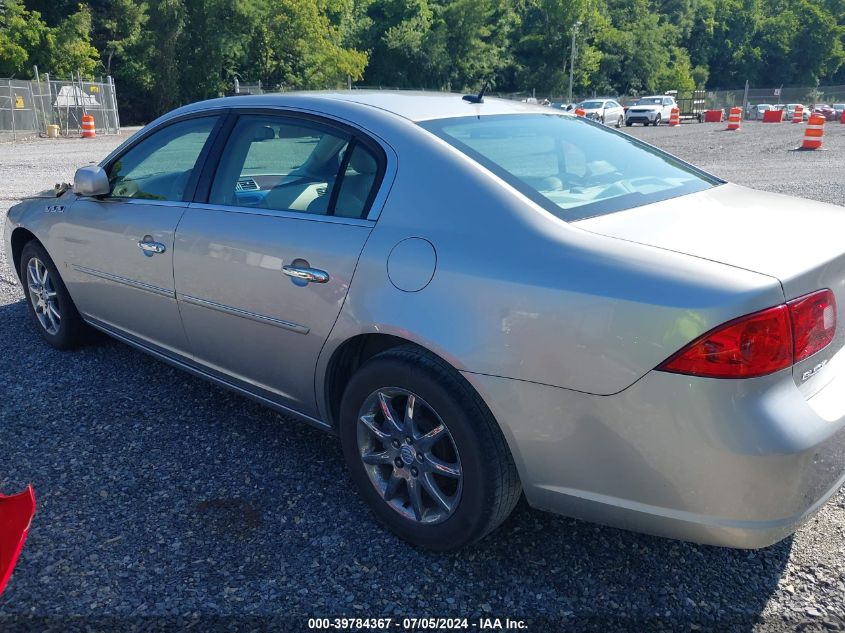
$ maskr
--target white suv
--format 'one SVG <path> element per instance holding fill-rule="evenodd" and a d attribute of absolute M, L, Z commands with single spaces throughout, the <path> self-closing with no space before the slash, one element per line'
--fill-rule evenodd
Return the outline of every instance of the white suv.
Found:
<path fill-rule="evenodd" d="M 625 122 L 626 126 L 630 126 L 634 123 L 641 123 L 646 126 L 650 124 L 657 126 L 664 121 L 668 121 L 671 115 L 671 109 L 678 106 L 673 96 L 659 95 L 655 96 L 648 96 L 639 98 L 627 108 Z"/>

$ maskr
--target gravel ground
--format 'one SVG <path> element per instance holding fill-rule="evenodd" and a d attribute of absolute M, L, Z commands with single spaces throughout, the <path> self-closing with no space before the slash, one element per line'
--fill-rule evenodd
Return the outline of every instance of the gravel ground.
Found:
<path fill-rule="evenodd" d="M 425 616 L 529 618 L 528 630 L 593 629 L 750 630 L 845 629 L 845 495 L 841 491 L 795 536 L 764 550 L 748 552 L 681 543 L 588 524 L 536 511 L 521 503 L 505 525 L 478 545 L 456 554 L 430 554 L 413 549 L 380 528 L 351 488 L 336 440 L 109 340 L 73 353 L 56 352 L 40 342 L 29 325 L 19 285 L 0 252 L 0 490 L 10 494 L 33 481 L 40 504 L 27 545 L 6 593 L 0 599 L 0 630 L 158 630 L 162 628 L 299 630 L 306 627 L 308 616 Z M 714 125 L 685 125 L 678 129 L 633 128 L 628 131 L 729 179 L 755 187 L 837 202 L 845 199 L 842 164 L 845 153 L 845 126 L 828 125 L 827 152 L 794 153 L 804 126 L 748 124 L 733 135 Z M 118 141 L 102 136 L 94 141 L 39 141 L 0 145 L 0 216 L 18 197 L 70 179 L 75 166 L 101 159 Z"/>

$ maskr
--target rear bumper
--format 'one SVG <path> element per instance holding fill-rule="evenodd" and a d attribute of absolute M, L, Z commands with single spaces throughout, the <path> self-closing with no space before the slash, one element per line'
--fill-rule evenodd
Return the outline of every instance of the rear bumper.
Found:
<path fill-rule="evenodd" d="M 679 539 L 728 547 L 757 548 L 772 544 L 794 532 L 845 482 L 845 376 L 841 375 L 810 399 L 803 398 L 788 370 L 766 377 L 742 381 L 723 381 L 652 372 L 621 393 L 611 396 L 595 396 L 527 382 L 467 374 L 498 420 L 513 452 L 529 504 L 537 508 L 628 529 Z"/>

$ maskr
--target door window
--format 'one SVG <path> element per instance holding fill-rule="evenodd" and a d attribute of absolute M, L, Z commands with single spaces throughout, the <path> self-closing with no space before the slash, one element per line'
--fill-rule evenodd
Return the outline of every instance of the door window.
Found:
<path fill-rule="evenodd" d="M 133 146 L 109 166 L 108 173 L 112 198 L 130 198 L 151 200 L 182 201 L 188 181 L 195 168 L 199 156 L 218 120 L 217 116 L 210 116 L 185 120 L 169 125 Z"/>
<path fill-rule="evenodd" d="M 243 115 L 238 120 L 225 147 L 214 180 L 209 198 L 209 204 L 258 208 L 314 214 L 358 218 L 365 217 L 371 203 L 379 170 L 379 162 L 368 148 L 345 132 L 313 122 L 268 115 Z"/>

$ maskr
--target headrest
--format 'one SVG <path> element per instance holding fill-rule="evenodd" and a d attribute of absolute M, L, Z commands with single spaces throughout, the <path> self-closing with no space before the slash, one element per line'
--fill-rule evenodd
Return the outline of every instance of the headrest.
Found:
<path fill-rule="evenodd" d="M 354 149 L 349 161 L 349 166 L 355 171 L 360 174 L 373 174 L 377 172 L 378 168 L 378 164 L 377 162 L 368 151 L 357 145 Z"/>

